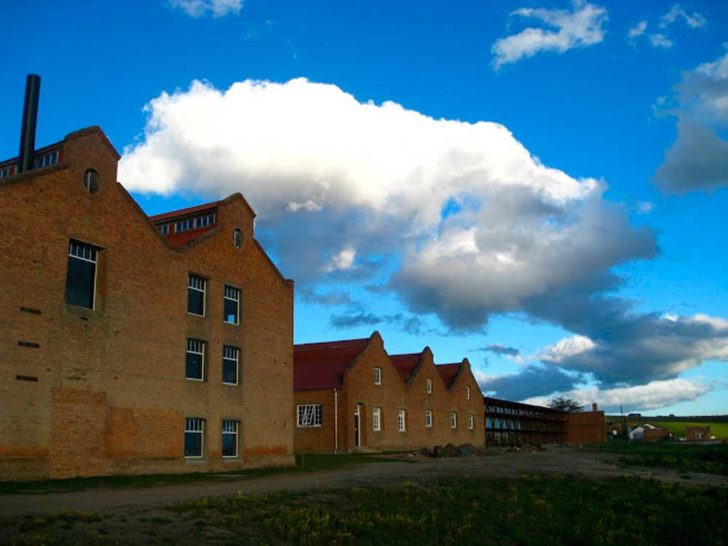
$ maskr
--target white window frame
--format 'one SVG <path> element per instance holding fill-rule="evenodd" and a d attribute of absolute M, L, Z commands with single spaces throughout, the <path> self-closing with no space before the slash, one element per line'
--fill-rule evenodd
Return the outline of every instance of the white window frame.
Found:
<path fill-rule="evenodd" d="M 432 428 L 433 424 L 433 411 L 429 409 L 425 409 L 425 428 Z"/>
<path fill-rule="evenodd" d="M 200 455 L 183 455 L 187 459 L 200 459 L 204 457 L 205 447 L 205 418 L 200 418 L 192 417 L 190 418 L 185 418 L 185 424 L 184 431 L 185 435 L 191 433 L 200 434 L 201 438 L 200 445 Z"/>
<path fill-rule="evenodd" d="M 382 385 L 382 368 L 378 367 L 374 367 L 374 384 L 377 385 Z"/>
<path fill-rule="evenodd" d="M 381 415 L 381 407 L 374 407 L 372 410 L 372 426 L 374 432 L 379 432 L 382 430 Z"/>
<path fill-rule="evenodd" d="M 188 314 L 195 316 L 199 316 L 203 317 L 206 316 L 206 301 L 207 299 L 206 295 L 207 283 L 209 281 L 205 278 L 198 275 L 190 274 L 188 276 L 188 290 L 194 290 L 202 293 L 202 314 L 193 313 L 188 310 Z"/>
<path fill-rule="evenodd" d="M 96 298 L 97 294 L 98 266 L 98 254 L 100 249 L 92 245 L 71 239 L 70 238 L 68 254 L 69 258 L 80 259 L 78 260 L 89 262 L 94 264 L 94 279 L 92 305 L 91 310 L 95 309 Z"/>
<path fill-rule="evenodd" d="M 323 420 L 322 411 L 322 404 L 299 404 L 296 409 L 297 419 L 297 427 L 302 428 L 313 428 L 322 427 Z"/>
<path fill-rule="evenodd" d="M 185 367 L 186 369 L 187 362 L 186 357 L 188 353 L 201 355 L 201 378 L 187 377 L 187 370 L 185 369 L 185 379 L 191 381 L 205 381 L 206 361 L 205 355 L 206 349 L 206 342 L 202 340 L 190 338 L 187 338 L 187 347 L 185 355 Z"/>
<path fill-rule="evenodd" d="M 406 410 L 402 409 L 400 409 L 398 413 L 398 431 L 401 432 L 406 432 Z"/>
<path fill-rule="evenodd" d="M 475 418 L 474 414 L 469 414 L 468 416 L 467 425 L 469 430 L 473 430 L 474 428 L 474 424 Z"/>
<path fill-rule="evenodd" d="M 429 376 L 426 380 L 426 390 L 427 394 L 431 394 L 433 389 L 433 383 L 432 378 L 429 378 Z"/>
<path fill-rule="evenodd" d="M 450 412 L 450 428 L 453 429 L 457 429 L 457 412 Z"/>
<path fill-rule="evenodd" d="M 466 386 L 465 388 L 466 396 L 466 400 L 470 400 L 471 398 L 471 390 L 470 386 Z"/>
<path fill-rule="evenodd" d="M 231 322 L 227 320 L 227 316 L 224 316 L 224 324 L 238 325 L 240 324 L 241 312 L 240 314 L 241 308 L 240 302 L 241 300 L 241 289 L 235 287 L 230 285 L 224 285 L 224 300 L 232 301 L 236 303 L 237 310 L 236 315 L 236 322 Z M 224 311 L 224 305 L 223 308 Z"/>
<path fill-rule="evenodd" d="M 240 381 L 240 370 L 239 361 L 240 349 L 233 346 L 223 345 L 223 372 L 222 383 L 225 385 L 238 385 Z M 235 383 L 226 382 L 224 379 L 224 370 L 225 360 L 235 361 Z"/>
<path fill-rule="evenodd" d="M 233 455 L 222 455 L 222 458 L 235 458 L 239 457 L 238 430 L 239 432 L 239 421 L 231 419 L 227 419 L 222 421 L 222 439 L 224 440 L 225 435 L 229 435 L 234 436 L 235 454 Z M 223 444 L 224 446 L 224 441 L 221 445 L 221 453 Z"/>

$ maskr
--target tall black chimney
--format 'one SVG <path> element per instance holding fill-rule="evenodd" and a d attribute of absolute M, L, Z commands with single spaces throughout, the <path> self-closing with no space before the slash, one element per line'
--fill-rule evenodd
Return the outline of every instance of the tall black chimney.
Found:
<path fill-rule="evenodd" d="M 24 172 L 32 169 L 37 120 L 38 107 L 40 88 L 40 76 L 33 74 L 28 74 L 26 81 L 25 96 L 21 129 L 20 146 L 17 168 L 18 173 Z"/>

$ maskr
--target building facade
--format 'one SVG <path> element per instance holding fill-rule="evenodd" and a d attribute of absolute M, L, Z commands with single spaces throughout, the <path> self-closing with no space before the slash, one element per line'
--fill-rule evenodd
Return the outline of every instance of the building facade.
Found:
<path fill-rule="evenodd" d="M 481 394 L 467 360 L 457 364 L 435 365 L 431 351 L 427 348 L 420 353 L 404 355 L 389 355 L 386 351 L 381 336 L 375 331 L 369 338 L 298 345 L 294 346 L 295 452 L 331 453 L 375 450 L 424 448 L 448 444 L 471 444 L 480 446 L 484 443 L 482 401 Z"/>
<path fill-rule="evenodd" d="M 70 134 L 61 142 L 37 151 L 33 170 L 16 174 L 13 160 L 0 163 L 0 256 L 0 347 L 0 479 L 59 478 L 96 475 L 219 470 L 270 464 L 287 464 L 293 461 L 293 372 L 293 283 L 283 278 L 253 236 L 254 213 L 239 193 L 212 204 L 149 218 L 117 181 L 118 154 L 99 128 L 92 128 Z"/>

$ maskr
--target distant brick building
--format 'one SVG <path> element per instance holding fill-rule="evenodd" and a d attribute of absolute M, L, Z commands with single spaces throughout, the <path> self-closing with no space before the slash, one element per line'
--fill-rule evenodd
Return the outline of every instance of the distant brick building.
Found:
<path fill-rule="evenodd" d="M 711 426 L 689 426 L 685 428 L 685 437 L 688 442 L 705 441 L 710 440 L 711 436 Z"/>
<path fill-rule="evenodd" d="M 448 444 L 484 445 L 483 415 L 481 394 L 467 360 L 456 364 L 434 365 L 432 352 L 427 348 L 420 353 L 389 356 L 385 350 L 381 336 L 376 331 L 369 338 L 298 345 L 294 347 L 295 430 L 294 443 L 296 452 L 336 453 L 360 450 L 409 449 Z"/>
<path fill-rule="evenodd" d="M 293 282 L 284 279 L 253 237 L 253 211 L 239 193 L 212 204 L 149 218 L 116 180 L 119 155 L 99 128 L 91 128 L 69 134 L 63 141 L 35 152 L 34 169 L 17 174 L 14 160 L 0 162 L 0 310 L 0 479 L 60 478 L 78 476 L 235 469 L 253 465 L 291 463 L 293 450 L 292 351 Z"/>
<path fill-rule="evenodd" d="M 488 397 L 484 397 L 486 442 L 489 445 L 558 444 L 569 443 L 600 443 L 606 441 L 606 424 L 604 412 L 598 410 L 595 403 L 592 407 L 592 411 L 567 412 L 551 408 Z"/>

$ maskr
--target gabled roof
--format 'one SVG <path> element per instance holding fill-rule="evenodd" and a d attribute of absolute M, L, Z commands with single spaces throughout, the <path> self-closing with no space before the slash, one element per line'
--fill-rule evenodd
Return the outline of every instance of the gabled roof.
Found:
<path fill-rule="evenodd" d="M 422 357 L 422 353 L 414 353 L 410 354 L 390 355 L 390 360 L 400 375 L 403 381 L 407 381 L 415 369 L 421 361 Z"/>
<path fill-rule="evenodd" d="M 217 201 L 155 215 L 148 218 L 157 226 L 167 223 L 172 223 L 175 221 L 197 216 L 210 212 L 216 211 L 219 206 L 224 201 Z M 194 229 L 184 231 L 177 233 L 170 228 L 169 233 L 163 236 L 172 246 L 179 247 L 183 247 L 217 226 L 217 219 L 216 223 Z"/>
<path fill-rule="evenodd" d="M 435 366 L 436 369 L 440 375 L 447 388 L 450 388 L 455 378 L 460 370 L 462 363 L 451 363 L 447 364 L 439 364 Z"/>
<path fill-rule="evenodd" d="M 370 338 L 294 345 L 294 390 L 306 390 L 332 388 L 342 388 L 342 380 L 344 371 L 369 344 Z"/>

